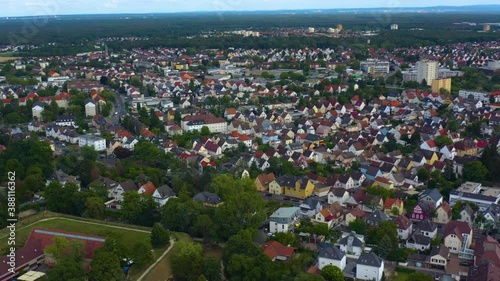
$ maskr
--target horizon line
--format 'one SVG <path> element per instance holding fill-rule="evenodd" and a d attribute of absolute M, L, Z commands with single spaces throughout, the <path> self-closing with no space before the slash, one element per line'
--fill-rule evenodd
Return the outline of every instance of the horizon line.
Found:
<path fill-rule="evenodd" d="M 79 14 L 75 13 L 61 14 L 49 14 L 45 15 L 41 14 L 37 15 L 13 16 L 0 16 L 0 19 L 10 19 L 36 17 L 54 17 L 77 16 L 84 16 L 127 15 L 157 15 L 180 14 L 210 13 L 218 14 L 223 13 L 246 13 L 267 12 L 265 13 L 274 12 L 289 12 L 293 11 L 298 12 L 315 11 L 319 12 L 324 11 L 352 11 L 359 10 L 363 11 L 376 10 L 410 10 L 439 8 L 442 9 L 458 8 L 477 7 L 487 7 L 496 6 L 500 8 L 500 4 L 478 4 L 474 5 L 445 5 L 425 6 L 391 7 L 349 8 L 319 8 L 297 9 L 281 9 L 259 10 L 202 10 L 198 11 L 192 10 L 169 12 L 139 12 L 135 13 L 133 12 L 119 13 L 121 12 L 113 13 L 85 13 Z M 480 12 L 488 12 L 486 9 Z M 491 11 L 492 13 L 497 11 Z"/>

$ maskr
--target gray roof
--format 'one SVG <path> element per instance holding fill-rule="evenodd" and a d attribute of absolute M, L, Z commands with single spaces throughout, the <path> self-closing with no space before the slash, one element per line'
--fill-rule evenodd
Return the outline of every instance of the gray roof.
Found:
<path fill-rule="evenodd" d="M 434 189 L 426 190 L 422 192 L 419 196 L 419 199 L 423 198 L 427 196 L 431 197 L 434 201 L 437 201 L 441 199 L 443 197 L 435 187 Z"/>
<path fill-rule="evenodd" d="M 216 194 L 208 192 L 203 192 L 196 194 L 193 198 L 194 201 L 198 201 L 200 202 L 212 204 L 216 205 L 222 202 L 222 199 Z"/>
<path fill-rule="evenodd" d="M 340 250 L 339 248 L 334 245 L 330 243 L 319 243 L 318 245 L 319 253 L 319 257 L 331 259 L 336 260 L 342 260 L 345 256 L 346 255 L 344 251 Z"/>
<path fill-rule="evenodd" d="M 365 219 L 368 221 L 374 222 L 378 222 L 387 221 L 391 219 L 383 212 L 379 210 L 376 210 Z"/>
<path fill-rule="evenodd" d="M 363 243 L 355 234 L 351 233 L 350 235 L 343 238 L 339 240 L 338 244 L 341 245 L 346 245 L 346 246 L 350 244 L 350 239 L 351 241 L 351 245 L 357 247 L 363 247 L 364 244 Z"/>
<path fill-rule="evenodd" d="M 133 180 L 127 180 L 125 181 L 120 183 L 120 184 L 125 192 L 128 191 L 137 191 L 138 189 L 137 185 L 136 184 Z"/>
<path fill-rule="evenodd" d="M 431 239 L 430 238 L 419 233 L 415 232 L 408 240 L 409 244 L 410 243 L 421 245 L 430 245 L 431 241 Z"/>
<path fill-rule="evenodd" d="M 435 224 L 433 224 L 430 220 L 426 219 L 422 221 L 415 226 L 415 230 L 417 231 L 434 232 L 436 229 L 437 228 Z"/>
<path fill-rule="evenodd" d="M 162 198 L 167 198 L 176 196 L 176 195 L 172 189 L 167 185 L 163 185 L 163 186 L 157 188 L 157 190 Z"/>
<path fill-rule="evenodd" d="M 296 207 L 282 207 L 275 211 L 271 216 L 271 218 L 290 218 L 297 214 L 300 208 Z"/>
<path fill-rule="evenodd" d="M 368 266 L 379 267 L 383 264 L 383 260 L 374 253 L 372 252 L 368 253 L 363 253 L 359 258 L 357 262 L 357 264 L 364 265 Z"/>

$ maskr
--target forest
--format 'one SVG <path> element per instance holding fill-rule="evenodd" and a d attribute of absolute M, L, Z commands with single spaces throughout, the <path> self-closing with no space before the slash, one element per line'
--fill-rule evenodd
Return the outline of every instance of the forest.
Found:
<path fill-rule="evenodd" d="M 43 56 L 72 54 L 92 50 L 95 40 L 111 37 L 140 37 L 148 40 L 124 41 L 115 41 L 108 44 L 111 49 L 142 47 L 192 47 L 197 49 L 216 48 L 299 48 L 306 47 L 316 48 L 347 46 L 366 43 L 368 37 L 345 38 L 293 36 L 288 37 L 264 36 L 257 38 L 246 38 L 239 36 L 230 36 L 201 38 L 202 34 L 232 30 L 245 29 L 260 31 L 275 31 L 285 28 L 306 28 L 310 26 L 318 28 L 327 28 L 342 24 L 344 28 L 353 31 L 380 30 L 380 34 L 369 38 L 373 47 L 397 47 L 417 46 L 463 42 L 496 40 L 498 36 L 497 32 L 486 33 L 478 32 L 483 25 L 472 26 L 454 23 L 473 22 L 495 22 L 499 16 L 494 13 L 430 13 L 426 14 L 406 13 L 320 13 L 316 14 L 306 13 L 289 14 L 281 12 L 253 13 L 243 13 L 227 12 L 221 13 L 211 12 L 209 13 L 189 13 L 165 14 L 124 17 L 120 16 L 91 16 L 80 18 L 68 16 L 62 17 L 0 20 L 0 45 L 12 44 L 17 45 L 31 44 L 41 46 L 24 54 L 26 56 Z M 388 28 L 394 23 L 399 24 L 399 30 L 392 31 Z"/>

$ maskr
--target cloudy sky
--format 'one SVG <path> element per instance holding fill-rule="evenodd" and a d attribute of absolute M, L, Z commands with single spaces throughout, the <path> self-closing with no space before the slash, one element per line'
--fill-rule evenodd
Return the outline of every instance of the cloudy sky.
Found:
<path fill-rule="evenodd" d="M 99 14 L 122 13 L 180 12 L 187 11 L 217 11 L 240 10 L 265 10 L 288 9 L 317 9 L 350 8 L 391 7 L 408 7 L 423 6 L 452 5 L 499 4 L 498 0 L 421 0 L 417 2 L 408 0 L 357 0 L 351 1 L 327 0 L 207 0 L 86 0 L 0 0 L 0 17 L 13 16 L 49 15 L 72 14 Z"/>

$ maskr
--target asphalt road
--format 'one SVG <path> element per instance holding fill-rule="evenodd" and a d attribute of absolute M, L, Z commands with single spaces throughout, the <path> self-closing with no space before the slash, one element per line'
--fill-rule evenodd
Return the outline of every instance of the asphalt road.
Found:
<path fill-rule="evenodd" d="M 111 117 L 110 118 L 112 123 L 114 124 L 118 124 L 120 116 L 123 118 L 127 113 L 127 111 L 125 107 L 125 99 L 124 95 L 121 94 L 111 88 L 107 88 L 107 90 L 113 91 L 115 93 L 116 99 L 113 110 L 114 110 Z M 117 114 L 114 113 L 116 112 Z"/>

